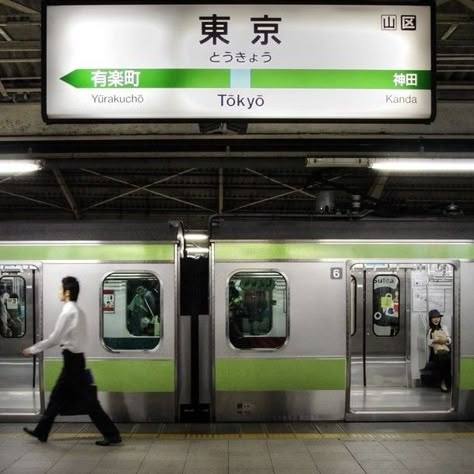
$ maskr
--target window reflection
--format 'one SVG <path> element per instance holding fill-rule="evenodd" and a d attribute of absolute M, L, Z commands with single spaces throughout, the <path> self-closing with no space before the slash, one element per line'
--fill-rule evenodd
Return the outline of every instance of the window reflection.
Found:
<path fill-rule="evenodd" d="M 104 281 L 102 288 L 102 312 L 104 341 L 107 347 L 114 350 L 128 350 L 153 349 L 158 345 L 161 335 L 161 326 L 160 283 L 156 276 L 147 272 L 125 273 L 120 272 L 109 275 Z"/>
<path fill-rule="evenodd" d="M 233 275 L 229 282 L 228 293 L 229 339 L 233 346 L 240 349 L 267 348 L 275 349 L 283 345 L 287 336 L 287 316 L 286 312 L 287 300 L 287 286 L 286 281 L 282 275 L 276 272 L 266 272 L 240 272 Z"/>
<path fill-rule="evenodd" d="M 0 277 L 0 335 L 7 338 L 19 338 L 24 336 L 26 331 L 26 286 L 25 281 L 22 277 L 16 276 Z"/>
<path fill-rule="evenodd" d="M 351 278 L 351 295 L 352 297 L 350 301 L 350 322 L 351 326 L 350 333 L 352 337 L 355 334 L 357 321 L 356 320 L 357 310 L 356 312 L 357 304 L 357 284 L 356 280 L 352 275 Z"/>

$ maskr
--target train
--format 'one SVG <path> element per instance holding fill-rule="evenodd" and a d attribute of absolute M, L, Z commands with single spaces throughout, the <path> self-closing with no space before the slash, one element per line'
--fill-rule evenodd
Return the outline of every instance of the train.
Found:
<path fill-rule="evenodd" d="M 201 244 L 195 245 L 181 222 L 3 222 L 0 231 L 0 296 L 7 313 L 0 328 L 0 421 L 36 420 L 41 413 L 62 365 L 60 347 L 31 358 L 22 358 L 21 350 L 49 334 L 62 307 L 56 292 L 63 276 L 77 276 L 81 286 L 78 302 L 87 317 L 87 362 L 92 371 L 102 405 L 116 422 L 281 422 L 326 420 L 365 421 L 472 420 L 474 391 L 474 223 L 464 217 L 412 219 L 354 218 L 272 219 L 256 216 L 213 216 Z M 452 389 L 447 393 L 441 392 L 427 342 L 428 312 L 437 309 L 451 335 Z"/>

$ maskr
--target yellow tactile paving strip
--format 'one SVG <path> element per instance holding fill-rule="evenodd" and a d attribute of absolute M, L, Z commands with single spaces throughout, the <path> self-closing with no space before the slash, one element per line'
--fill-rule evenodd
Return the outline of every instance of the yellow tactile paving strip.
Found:
<path fill-rule="evenodd" d="M 422 432 L 404 433 L 399 433 L 122 433 L 122 438 L 126 439 L 145 440 L 187 440 L 198 439 L 209 440 L 254 439 L 298 439 L 325 440 L 329 439 L 342 440 L 357 440 L 368 441 L 433 439 L 451 439 L 474 438 L 474 432 Z M 62 432 L 60 433 L 51 433 L 50 440 L 92 439 L 100 438 L 100 434 L 90 432 L 68 433 Z M 10 439 L 29 439 L 29 436 L 21 432 L 17 433 L 0 433 L 0 439 L 7 437 Z"/>

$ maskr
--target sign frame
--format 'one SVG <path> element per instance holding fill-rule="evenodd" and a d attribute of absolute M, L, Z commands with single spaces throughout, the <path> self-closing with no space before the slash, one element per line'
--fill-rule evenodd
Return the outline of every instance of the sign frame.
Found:
<path fill-rule="evenodd" d="M 426 118 L 280 118 L 246 118 L 238 117 L 232 118 L 227 116 L 210 118 L 206 117 L 200 118 L 116 118 L 52 118 L 48 116 L 47 105 L 47 10 L 48 6 L 90 6 L 163 5 L 196 5 L 195 2 L 185 0 L 181 2 L 171 2 L 152 0 L 141 0 L 136 3 L 129 0 L 119 0 L 111 1 L 101 0 L 97 2 L 89 0 L 47 0 L 42 2 L 41 15 L 41 68 L 42 72 L 41 83 L 41 113 L 43 121 L 47 124 L 83 124 L 166 123 L 234 123 L 238 124 L 259 123 L 362 123 L 373 123 L 412 124 L 416 123 L 429 124 L 435 120 L 436 116 L 436 0 L 423 0 L 419 2 L 406 0 L 399 1 L 401 2 L 380 0 L 375 2 L 365 1 L 336 0 L 332 2 L 324 1 L 300 1 L 293 3 L 286 1 L 271 2 L 267 0 L 257 2 L 258 5 L 289 5 L 294 6 L 303 5 L 356 6 L 424 6 L 430 8 L 431 72 L 430 84 L 431 114 Z M 221 5 L 226 6 L 239 5 L 255 5 L 255 2 L 247 1 L 236 3 L 226 3 L 215 1 L 207 1 L 201 5 Z"/>

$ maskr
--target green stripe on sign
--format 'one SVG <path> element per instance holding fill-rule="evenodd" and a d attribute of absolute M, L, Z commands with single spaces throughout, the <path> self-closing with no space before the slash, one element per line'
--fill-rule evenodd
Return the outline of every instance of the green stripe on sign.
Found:
<path fill-rule="evenodd" d="M 258 391 L 262 390 L 271 391 L 300 390 L 343 390 L 345 386 L 345 373 L 346 361 L 342 358 L 287 358 L 229 359 L 216 359 L 215 369 L 216 389 L 220 391 Z"/>
<path fill-rule="evenodd" d="M 296 69 L 256 69 L 251 71 L 251 88 L 282 88 L 347 89 L 394 89 L 398 90 L 431 89 L 431 72 L 417 70 L 413 71 L 377 70 L 318 70 Z"/>
<path fill-rule="evenodd" d="M 60 78 L 65 82 L 77 88 L 96 88 L 100 89 L 105 88 L 119 89 L 140 88 L 230 88 L 230 69 L 129 69 L 78 69 Z M 138 74 L 137 76 L 127 79 L 127 74 Z M 99 72 L 103 76 L 98 75 Z"/>
<path fill-rule="evenodd" d="M 470 243 L 449 244 L 415 243 L 357 243 L 293 243 L 289 242 L 261 243 L 226 243 L 216 242 L 215 247 L 215 261 L 245 260 L 305 260 L 335 258 L 453 258 L 474 259 L 474 245 Z"/>
<path fill-rule="evenodd" d="M 460 390 L 474 390 L 474 357 L 462 357 L 460 363 Z"/>
<path fill-rule="evenodd" d="M 173 392 L 175 387 L 174 376 L 174 360 L 148 360 L 126 359 L 98 360 L 87 359 L 87 366 L 92 370 L 93 376 L 99 391 L 108 392 Z M 44 364 L 44 378 L 46 391 L 51 391 L 60 373 L 63 364 L 62 360 L 46 360 Z"/>
<path fill-rule="evenodd" d="M 41 245 L 19 244 L 15 245 L 7 244 L 0 244 L 0 259 L 11 260 L 101 260 L 113 261 L 115 260 L 146 261 L 163 261 L 174 262 L 174 244 L 53 244 Z"/>
<path fill-rule="evenodd" d="M 250 84 L 243 87 L 263 89 L 272 88 L 348 89 L 387 89 L 398 90 L 431 89 L 431 71 L 423 70 L 353 70 L 345 69 L 341 70 L 325 69 L 239 69 L 232 71 L 235 75 L 237 70 L 250 75 Z M 188 69 L 77 69 L 59 78 L 75 88 L 108 89 L 172 88 L 231 88 L 231 69 Z"/>

